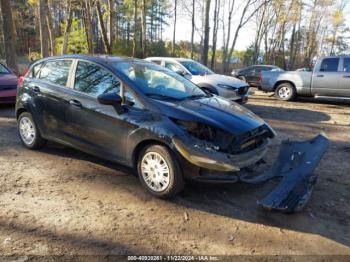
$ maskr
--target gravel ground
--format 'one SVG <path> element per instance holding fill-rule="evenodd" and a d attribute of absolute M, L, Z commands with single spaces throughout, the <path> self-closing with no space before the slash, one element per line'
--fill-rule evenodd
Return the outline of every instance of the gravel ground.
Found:
<path fill-rule="evenodd" d="M 309 139 L 323 130 L 332 141 L 328 151 L 316 171 L 320 177 L 306 211 L 296 214 L 286 215 L 259 209 L 256 205 L 256 200 L 266 195 L 277 183 L 271 182 L 258 186 L 249 186 L 241 184 L 227 185 L 188 185 L 181 195 L 169 201 L 155 199 L 148 194 L 127 168 L 52 143 L 40 151 L 29 151 L 22 146 L 17 133 L 13 107 L 0 106 L 0 255 L 87 255 L 154 254 L 233 255 L 241 254 L 268 255 L 350 255 L 350 106 L 345 104 L 320 103 L 307 100 L 292 102 L 281 102 L 266 94 L 256 91 L 246 106 L 266 120 L 278 133 L 266 161 L 271 164 L 282 139 Z"/>

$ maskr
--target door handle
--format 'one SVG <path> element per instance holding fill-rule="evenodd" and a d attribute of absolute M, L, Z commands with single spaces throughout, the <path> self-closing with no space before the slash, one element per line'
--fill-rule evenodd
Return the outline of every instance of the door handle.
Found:
<path fill-rule="evenodd" d="M 82 108 L 82 105 L 80 101 L 73 99 L 69 101 L 69 104 L 73 106 L 78 108 Z"/>
<path fill-rule="evenodd" d="M 324 77 L 324 75 L 317 75 L 317 77 Z"/>
<path fill-rule="evenodd" d="M 344 75 L 343 78 L 350 78 L 350 75 Z"/>
<path fill-rule="evenodd" d="M 35 93 L 40 93 L 41 92 L 39 87 L 37 86 L 33 86 L 32 89 Z"/>

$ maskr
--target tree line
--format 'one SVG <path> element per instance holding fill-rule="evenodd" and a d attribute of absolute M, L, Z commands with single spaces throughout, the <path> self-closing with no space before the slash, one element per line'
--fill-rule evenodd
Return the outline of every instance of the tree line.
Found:
<path fill-rule="evenodd" d="M 17 57 L 28 57 L 31 61 L 43 57 L 72 53 L 95 54 L 112 54 L 143 58 L 149 56 L 185 56 L 198 60 L 216 70 L 226 72 L 230 70 L 233 60 L 246 64 L 266 63 L 278 65 L 287 69 L 302 67 L 309 67 L 315 56 L 344 53 L 349 47 L 349 40 L 347 36 L 349 32 L 344 15 L 347 0 L 1 0 L 0 37 L 0 58 L 4 56 L 9 67 L 18 72 Z M 247 50 L 239 52 L 236 47 L 243 30 L 251 30 L 255 30 L 254 37 L 245 40 L 250 44 Z M 192 30 L 187 41 L 177 39 L 178 31 L 182 29 L 177 26 L 180 20 L 187 21 Z M 165 39 L 165 30 L 172 30 L 171 39 Z"/>

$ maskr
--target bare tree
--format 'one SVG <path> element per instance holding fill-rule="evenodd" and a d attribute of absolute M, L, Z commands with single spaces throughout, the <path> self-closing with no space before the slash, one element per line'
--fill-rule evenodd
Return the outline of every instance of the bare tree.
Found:
<path fill-rule="evenodd" d="M 71 30 L 73 15 L 73 6 L 72 0 L 69 0 L 67 4 L 68 5 L 67 7 L 68 13 L 68 17 L 66 21 L 65 29 L 63 35 L 63 41 L 62 54 L 67 54 L 68 50 L 68 42 L 69 34 Z"/>
<path fill-rule="evenodd" d="M 40 0 L 39 5 L 39 9 L 40 29 L 40 35 L 41 49 L 41 53 L 42 57 L 48 57 L 49 55 L 49 48 L 48 41 L 47 41 L 49 38 L 48 28 L 45 9 L 46 4 L 46 0 Z"/>
<path fill-rule="evenodd" d="M 191 32 L 191 59 L 195 58 L 194 57 L 194 40 L 195 24 L 195 0 L 192 0 L 192 17 L 191 21 L 192 25 Z"/>
<path fill-rule="evenodd" d="M 211 0 L 205 0 L 205 14 L 204 31 L 203 48 L 202 52 L 202 56 L 201 60 L 202 64 L 206 65 L 208 64 L 208 60 L 209 42 L 210 28 L 209 21 L 209 17 Z"/>
<path fill-rule="evenodd" d="M 132 53 L 132 57 L 135 57 L 136 55 L 136 43 L 137 27 L 137 9 L 138 5 L 137 4 L 137 0 L 134 0 L 134 11 L 133 9 L 134 23 L 133 44 Z"/>
<path fill-rule="evenodd" d="M 142 57 L 146 57 L 147 48 L 146 37 L 146 0 L 142 0 L 141 17 L 141 35 L 142 53 Z"/>
<path fill-rule="evenodd" d="M 85 26 L 85 30 L 87 41 L 89 53 L 92 54 L 94 53 L 93 42 L 93 35 L 91 17 L 92 17 L 91 10 L 91 0 L 81 0 L 81 2 L 83 13 L 83 17 Z"/>
<path fill-rule="evenodd" d="M 108 38 L 107 33 L 104 22 L 103 17 L 103 15 L 101 7 L 100 0 L 96 0 L 96 6 L 98 17 L 100 29 L 102 36 L 102 38 L 104 46 L 105 51 L 107 54 L 111 54 L 112 51 L 111 48 Z"/>
<path fill-rule="evenodd" d="M 213 23 L 213 27 L 212 46 L 212 52 L 211 63 L 211 67 L 213 70 L 215 66 L 216 56 L 216 51 L 217 39 L 219 24 L 220 5 L 220 0 L 215 0 L 214 15 Z"/>
<path fill-rule="evenodd" d="M 175 56 L 175 44 L 176 30 L 177 14 L 177 0 L 175 0 L 174 3 L 174 19 L 173 32 L 172 47 L 172 56 Z"/>
<path fill-rule="evenodd" d="M 13 22 L 12 11 L 11 7 L 10 0 L 1 0 L 1 4 L 3 31 L 4 38 L 5 54 L 7 66 L 12 69 L 15 73 L 19 73 L 18 69 L 16 51 L 16 41 L 14 31 Z"/>

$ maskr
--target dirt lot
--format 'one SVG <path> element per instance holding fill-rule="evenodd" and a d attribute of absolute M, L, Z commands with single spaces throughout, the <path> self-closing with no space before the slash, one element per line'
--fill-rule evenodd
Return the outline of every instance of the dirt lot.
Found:
<path fill-rule="evenodd" d="M 0 254 L 17 255 L 138 254 L 204 254 L 209 255 L 252 254 L 286 255 L 301 254 L 350 254 L 350 105 L 300 101 L 291 103 L 280 102 L 265 94 L 256 91 L 247 107 L 268 121 L 279 134 L 266 161 L 271 162 L 282 139 L 289 138 L 303 139 L 310 138 L 321 131 L 326 132 L 332 143 L 317 171 L 320 178 L 309 204 L 303 213 L 287 215 L 262 210 L 256 207 L 256 200 L 267 194 L 276 183 L 270 182 L 262 186 L 232 185 L 188 185 L 184 193 L 170 201 L 158 200 L 148 195 L 128 169 L 70 149 L 51 144 L 41 151 L 30 151 L 23 148 L 17 134 L 13 107 L 0 107 Z"/>

